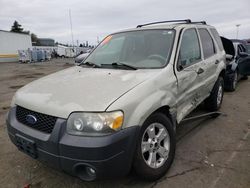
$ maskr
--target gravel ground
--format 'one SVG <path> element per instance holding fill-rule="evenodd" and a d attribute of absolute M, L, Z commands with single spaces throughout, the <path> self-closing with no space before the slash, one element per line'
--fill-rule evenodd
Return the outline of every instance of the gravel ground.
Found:
<path fill-rule="evenodd" d="M 163 178 L 155 182 L 146 182 L 139 179 L 132 173 L 123 178 L 93 182 L 85 182 L 61 172 L 55 170 L 41 163 L 18 151 L 16 147 L 11 143 L 6 132 L 5 117 L 12 98 L 17 89 L 30 82 L 48 74 L 70 67 L 73 63 L 73 59 L 57 59 L 49 62 L 30 64 L 6 63 L 0 63 L 0 141 L 1 145 L 0 156 L 0 187 L 9 188 L 17 187 L 18 188 L 28 185 L 31 187 L 61 187 L 137 187 L 155 187 L 160 188 L 166 187 L 177 188 L 182 187 L 199 188 L 203 187 L 214 188 L 249 188 L 250 186 L 250 84 L 250 80 L 240 81 L 238 87 L 235 92 L 225 94 L 221 111 L 224 114 L 215 119 L 206 118 L 179 125 L 177 132 L 177 147 L 175 160 L 171 168 Z M 203 112 L 201 108 L 198 112 Z"/>

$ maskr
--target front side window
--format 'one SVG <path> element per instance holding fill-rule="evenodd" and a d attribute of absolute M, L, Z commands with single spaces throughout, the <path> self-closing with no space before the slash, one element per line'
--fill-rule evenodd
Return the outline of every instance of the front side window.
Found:
<path fill-rule="evenodd" d="M 114 34 L 109 36 L 104 39 L 101 43 L 88 57 L 84 62 L 90 62 L 100 66 L 101 67 L 113 67 L 109 65 L 111 65 L 114 63 L 122 63 L 138 68 L 160 68 L 166 65 L 171 54 L 172 46 L 175 34 L 175 30 L 145 30 L 141 31 L 133 31 Z"/>
<path fill-rule="evenodd" d="M 201 60 L 201 54 L 199 42 L 197 34 L 195 29 L 189 29 L 185 31 L 182 37 L 182 39 L 179 53 L 179 57 L 178 62 L 183 68 L 197 62 L 197 61 Z"/>
<path fill-rule="evenodd" d="M 215 54 L 216 51 L 215 48 L 212 37 L 210 35 L 208 31 L 206 30 L 208 29 L 200 29 L 198 30 L 200 35 L 203 51 L 204 59 L 205 59 Z"/>

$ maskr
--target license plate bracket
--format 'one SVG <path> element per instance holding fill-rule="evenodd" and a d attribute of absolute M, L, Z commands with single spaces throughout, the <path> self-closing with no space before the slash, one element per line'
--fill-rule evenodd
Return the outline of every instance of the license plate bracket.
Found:
<path fill-rule="evenodd" d="M 19 150 L 27 154 L 33 158 L 37 158 L 37 154 L 36 145 L 34 141 L 26 138 L 20 135 L 16 134 L 15 136 L 16 142 L 16 144 Z"/>

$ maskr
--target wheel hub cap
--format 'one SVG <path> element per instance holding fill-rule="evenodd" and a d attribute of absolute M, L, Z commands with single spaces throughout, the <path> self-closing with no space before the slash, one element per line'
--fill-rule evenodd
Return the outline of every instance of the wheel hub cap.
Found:
<path fill-rule="evenodd" d="M 165 126 L 159 123 L 153 123 L 145 130 L 142 138 L 141 145 L 141 150 L 144 160 L 149 167 L 154 168 L 158 168 L 162 166 L 166 161 L 167 160 L 170 148 L 170 139 L 169 134 Z"/>
<path fill-rule="evenodd" d="M 220 85 L 218 90 L 217 99 L 217 106 L 220 106 L 222 100 L 223 90 L 222 86 Z"/>

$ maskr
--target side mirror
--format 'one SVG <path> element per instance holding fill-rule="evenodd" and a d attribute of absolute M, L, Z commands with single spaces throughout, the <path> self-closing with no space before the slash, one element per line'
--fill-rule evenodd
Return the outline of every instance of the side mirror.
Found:
<path fill-rule="evenodd" d="M 243 58 L 248 57 L 248 53 L 244 52 L 240 52 L 239 55 L 239 56 Z"/>

